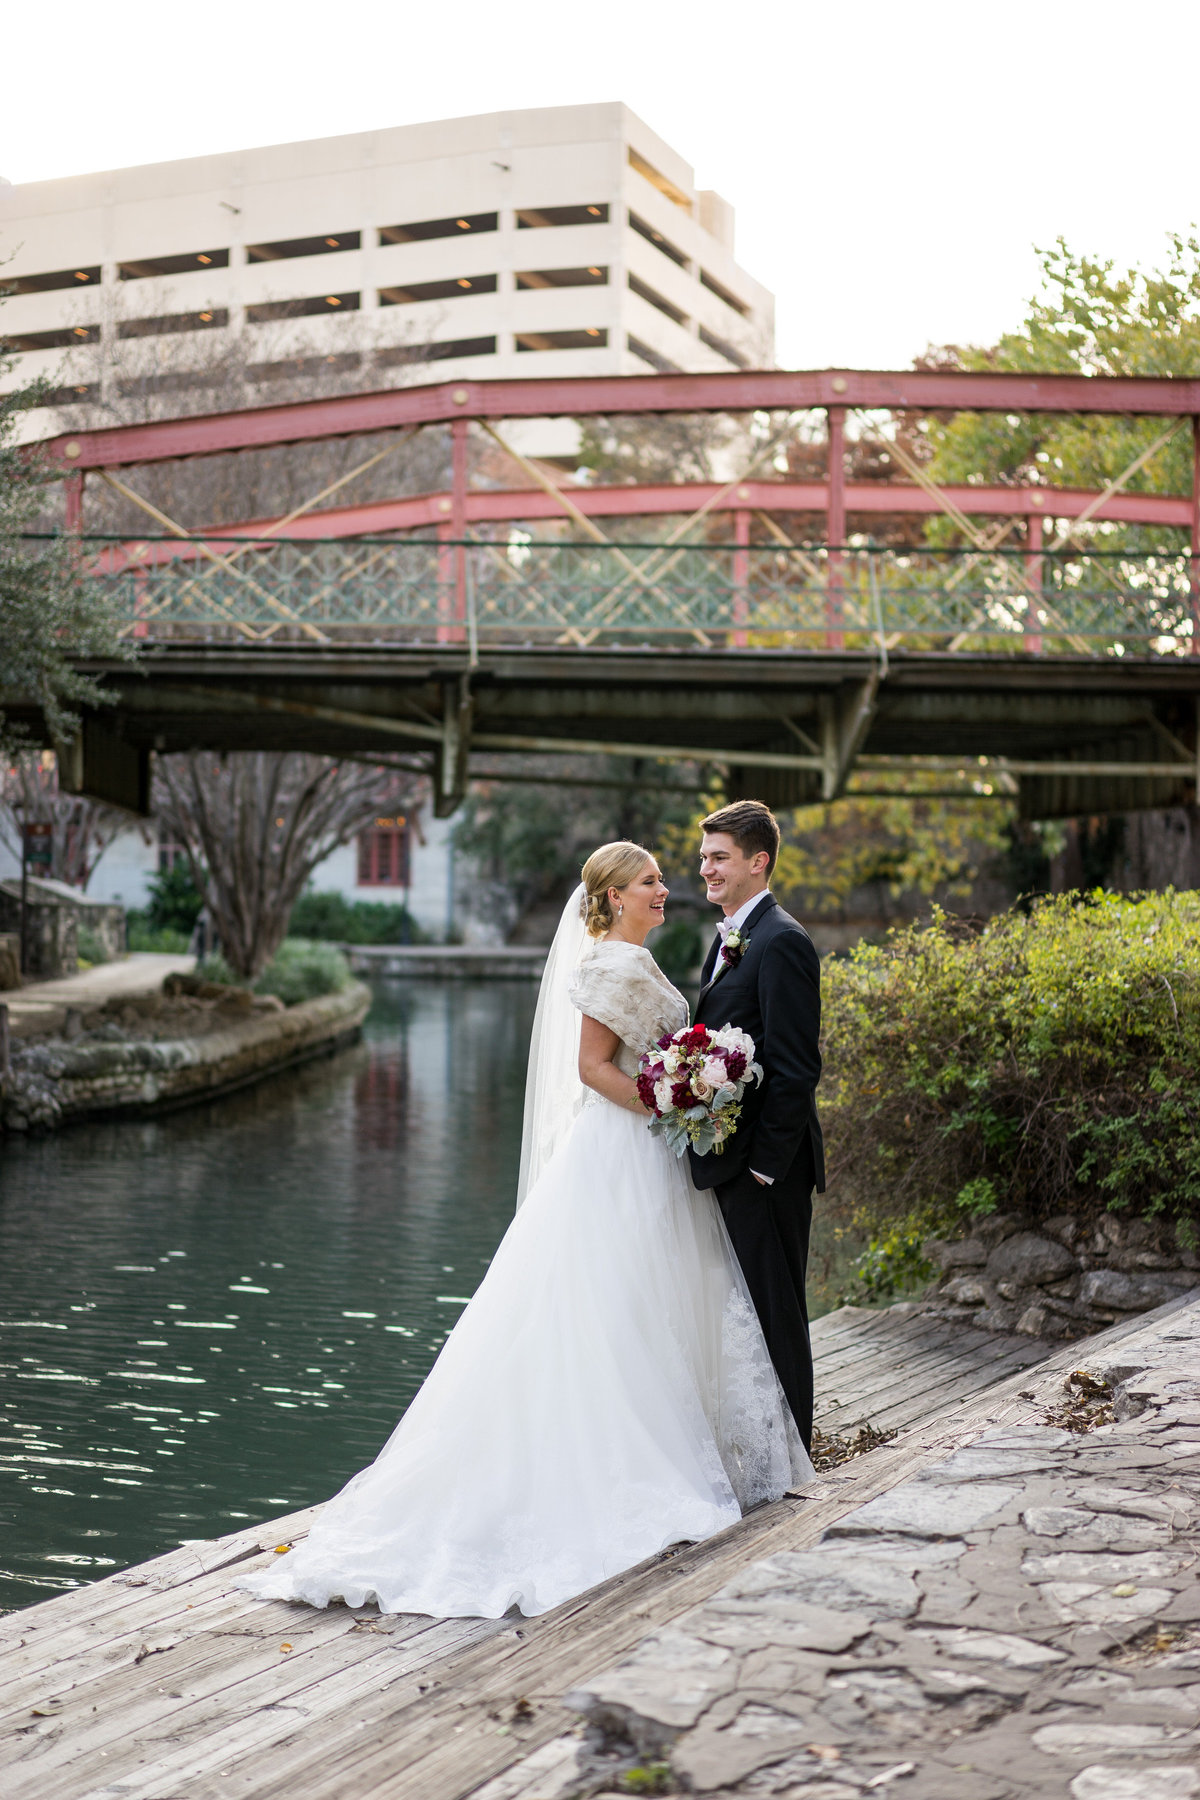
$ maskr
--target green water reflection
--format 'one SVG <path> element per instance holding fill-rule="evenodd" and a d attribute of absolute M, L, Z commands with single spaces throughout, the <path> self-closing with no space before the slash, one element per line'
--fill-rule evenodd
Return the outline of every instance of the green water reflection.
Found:
<path fill-rule="evenodd" d="M 30 1143 L 8 1140 L 0 1157 L 0 1607 L 24 1605 L 176 1546 L 323 1499 L 374 1456 L 408 1403 L 489 1261 L 513 1211 L 533 983 L 380 983 L 362 1044 L 333 1060 L 273 1079 L 243 1094 L 151 1123 L 93 1125 Z"/>
<path fill-rule="evenodd" d="M 242 1095 L 151 1123 L 90 1126 L 31 1143 L 6 1143 L 0 1172 L 0 1606 L 21 1605 L 174 1546 L 324 1498 L 379 1450 L 481 1276 L 512 1211 L 528 1038 L 536 992 L 529 982 L 381 984 L 363 1044 L 334 1061 L 276 1078 Z"/>

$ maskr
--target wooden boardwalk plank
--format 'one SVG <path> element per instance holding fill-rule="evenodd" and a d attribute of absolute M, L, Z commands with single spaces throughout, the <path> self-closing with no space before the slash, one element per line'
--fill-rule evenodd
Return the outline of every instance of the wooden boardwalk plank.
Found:
<path fill-rule="evenodd" d="M 888 1416 L 893 1410 L 914 1418 L 930 1411 L 930 1404 L 918 1405 L 925 1396 L 949 1395 L 957 1399 L 1006 1377 L 1010 1372 L 1045 1360 L 1046 1346 L 1027 1342 L 979 1362 L 961 1363 L 953 1351 L 943 1348 L 898 1367 L 894 1364 L 877 1372 L 876 1382 L 869 1386 L 864 1381 L 852 1404 L 822 1408 L 817 1420 L 823 1430 L 841 1429 L 840 1420 L 855 1424 L 868 1421 L 881 1428 L 896 1423 Z"/>
<path fill-rule="evenodd" d="M 273 1544 L 302 1536 L 317 1509 L 194 1546 L 0 1620 L 0 1762 L 5 1800 L 174 1800 L 338 1800 L 365 1793 L 383 1800 L 455 1800 L 571 1726 L 559 1698 L 569 1686 L 720 1586 L 747 1560 L 812 1541 L 839 1514 L 886 1488 L 986 1421 L 990 1409 L 1031 1410 L 1011 1395 L 1034 1380 L 1026 1364 L 1040 1346 L 953 1327 L 928 1317 L 842 1308 L 813 1327 L 819 1386 L 830 1396 L 821 1421 L 905 1418 L 904 1437 L 820 1479 L 801 1495 L 757 1510 L 714 1540 L 666 1553 L 540 1618 L 485 1622 L 381 1619 L 374 1609 L 315 1609 L 250 1599 L 232 1586 L 243 1570 L 265 1565 Z"/>

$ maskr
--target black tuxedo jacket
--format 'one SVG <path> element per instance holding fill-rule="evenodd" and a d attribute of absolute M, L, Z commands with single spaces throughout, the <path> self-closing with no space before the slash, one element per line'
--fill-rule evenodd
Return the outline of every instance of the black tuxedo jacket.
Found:
<path fill-rule="evenodd" d="M 747 1168 L 780 1181 L 787 1173 L 806 1140 L 811 1147 L 817 1192 L 824 1192 L 825 1182 L 822 1134 L 814 1096 L 820 1075 L 820 960 L 808 933 L 767 893 L 740 930 L 749 942 L 740 960 L 731 967 L 719 959 L 720 941 L 715 941 L 705 961 L 694 1019 L 715 1030 L 729 1023 L 751 1034 L 764 1072 L 763 1082 L 746 1088 L 737 1129 L 721 1154 L 689 1155 L 695 1185 L 703 1189 L 726 1183 Z"/>

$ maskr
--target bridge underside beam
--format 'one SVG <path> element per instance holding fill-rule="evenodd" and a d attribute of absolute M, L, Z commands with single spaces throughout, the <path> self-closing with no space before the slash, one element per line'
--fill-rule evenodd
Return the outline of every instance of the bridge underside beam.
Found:
<path fill-rule="evenodd" d="M 737 660 L 680 652 L 597 649 L 586 656 L 535 650 L 483 653 L 470 669 L 465 648 L 344 650 L 295 645 L 159 648 L 138 667 L 101 670 L 120 698 L 90 726 L 124 745 L 128 771 L 150 754 L 201 748 L 306 750 L 333 755 L 403 757 L 434 774 L 441 811 L 453 810 L 481 757 L 493 768 L 508 755 L 571 754 L 574 770 L 607 775 L 601 757 L 636 758 L 647 764 L 639 778 L 681 779 L 669 764 L 724 766 L 732 785 L 782 806 L 816 803 L 857 787 L 945 788 L 952 771 L 961 771 L 969 792 L 1016 793 L 1022 814 L 1041 818 L 1192 803 L 1197 800 L 1197 712 L 1200 672 L 1189 659 L 1114 668 L 1083 658 L 1024 663 L 980 656 L 898 656 L 882 681 L 870 656 L 854 653 L 803 656 L 741 653 Z"/>

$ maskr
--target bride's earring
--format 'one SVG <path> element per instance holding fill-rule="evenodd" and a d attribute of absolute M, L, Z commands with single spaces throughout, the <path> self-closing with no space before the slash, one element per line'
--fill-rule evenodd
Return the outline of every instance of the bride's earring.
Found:
<path fill-rule="evenodd" d="M 623 914 L 623 903 L 619 903 L 617 911 L 617 917 L 620 918 Z"/>

